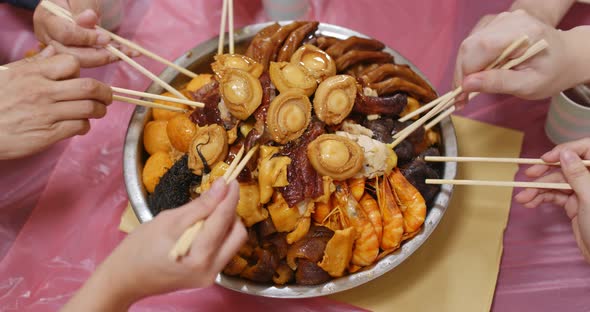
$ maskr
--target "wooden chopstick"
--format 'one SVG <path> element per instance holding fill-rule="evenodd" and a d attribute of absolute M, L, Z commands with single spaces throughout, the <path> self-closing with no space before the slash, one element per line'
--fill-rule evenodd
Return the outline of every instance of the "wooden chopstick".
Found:
<path fill-rule="evenodd" d="M 159 85 L 166 90 L 181 99 L 189 100 L 189 99 L 173 87 L 145 68 L 122 52 L 117 49 L 111 45 L 107 45 L 106 49 L 127 63 Z"/>
<path fill-rule="evenodd" d="M 234 21 L 233 4 L 233 0 L 223 0 L 219 39 L 218 44 L 218 50 L 217 54 L 219 55 L 223 54 L 225 37 L 225 31 L 226 21 L 228 24 L 229 50 L 229 54 L 235 54 L 234 45 Z"/>
<path fill-rule="evenodd" d="M 493 62 L 486 67 L 485 70 L 491 69 L 495 67 L 504 61 L 516 50 L 524 44 L 528 42 L 529 39 L 527 35 L 524 35 L 519 38 L 510 44 Z M 463 90 L 460 86 L 453 91 L 449 92 L 442 96 L 438 98 L 423 106 L 417 110 L 410 113 L 399 119 L 400 122 L 404 122 L 411 119 L 438 104 L 441 102 L 446 101 L 450 97 L 454 97 L 449 94 L 451 93 L 455 93 L 458 89 L 462 89 L 456 94 L 458 95 Z"/>
<path fill-rule="evenodd" d="M 186 255 L 188 252 L 204 222 L 204 220 L 198 220 L 193 225 L 186 229 L 170 251 L 168 256 L 171 261 L 176 261 Z M 227 184 L 236 179 L 237 177 L 255 153 L 258 148 L 258 145 L 254 145 L 242 160 L 240 159 L 244 152 L 244 145 L 240 150 L 228 168 L 228 169 L 222 178 L 226 181 Z"/>
<path fill-rule="evenodd" d="M 144 55 L 153 59 L 161 63 L 173 68 L 178 71 L 192 78 L 198 77 L 197 75 L 189 70 L 174 63 L 160 56 L 153 52 L 146 49 L 138 44 L 117 35 L 105 29 L 98 25 L 96 25 L 95 28 L 104 32 L 110 36 L 113 40 L 119 43 L 137 51 Z M 64 14 L 71 18 L 72 16 L 70 12 L 64 8 L 60 6 L 50 2 L 49 6 L 54 6 Z M 43 2 L 48 2 L 47 0 L 43 0 L 41 3 L 43 6 Z M 45 9 L 47 7 L 44 5 Z"/>
<path fill-rule="evenodd" d="M 425 115 L 395 135 L 395 141 L 389 145 L 393 148 L 410 135 L 414 131 L 424 124 L 429 119 L 434 115 L 454 105 L 455 101 L 453 96 L 451 101 L 441 102 L 432 109 Z M 499 68 L 503 69 L 509 69 L 522 63 L 534 56 L 548 47 L 548 43 L 544 40 L 541 40 L 529 47 L 523 55 L 518 58 L 511 60 Z M 459 88 L 455 89 L 452 94 L 457 94 L 458 96 L 457 90 L 463 90 L 460 86 Z M 474 97 L 480 93 L 472 93 L 473 95 L 470 94 L 470 98 Z"/>
<path fill-rule="evenodd" d="M 426 179 L 425 184 L 442 184 L 459 185 L 482 186 L 512 187 L 547 189 L 572 190 L 571 186 L 567 183 L 554 183 L 532 182 L 504 181 L 493 181 L 471 180 L 462 180 L 440 179 Z"/>
<path fill-rule="evenodd" d="M 187 254 L 197 234 L 204 224 L 204 220 L 199 220 L 184 231 L 173 247 L 169 252 L 168 256 L 171 261 L 176 261 Z"/>
<path fill-rule="evenodd" d="M 144 48 L 136 43 L 119 36 L 99 26 L 95 27 L 105 32 L 110 35 L 113 40 L 130 48 L 135 50 L 148 57 L 161 63 L 173 68 L 179 72 L 189 77 L 194 78 L 198 76 L 197 74 L 164 58 Z"/>
<path fill-rule="evenodd" d="M 121 93 L 155 99 L 184 104 L 195 107 L 204 107 L 203 103 L 180 99 L 148 93 L 138 91 L 115 87 L 110 87 L 113 91 Z M 117 101 L 126 102 L 132 104 L 153 108 L 163 109 L 171 111 L 182 112 L 187 112 L 187 110 L 181 108 L 160 104 L 142 100 L 117 95 L 113 95 L 113 100 Z M 8 67 L 0 66 L 0 70 L 8 70 Z"/>
<path fill-rule="evenodd" d="M 226 181 L 228 181 L 231 174 L 235 169 L 241 159 L 243 155 L 245 150 L 244 151 L 245 146 L 243 144 L 242 146 L 238 152 L 235 156 L 233 160 L 230 164 L 223 177 Z"/>
<path fill-rule="evenodd" d="M 219 55 L 223 54 L 225 37 L 225 27 L 227 18 L 228 8 L 228 2 L 227 0 L 223 0 L 222 8 L 222 12 L 220 25 L 220 29 L 218 45 L 218 50 L 217 54 Z"/>
<path fill-rule="evenodd" d="M 258 148 L 258 145 L 255 145 L 255 146 L 251 148 L 249 152 L 246 155 L 240 162 L 236 167 L 234 171 L 230 174 L 228 181 L 230 182 L 236 179 L 237 177 L 244 168 L 250 159 L 251 159 Z"/>
<path fill-rule="evenodd" d="M 182 108 L 166 105 L 151 102 L 133 98 L 116 95 L 113 95 L 113 100 L 115 101 L 119 101 L 146 107 L 161 109 L 178 112 L 187 112 L 188 110 Z"/>
<path fill-rule="evenodd" d="M 230 54 L 234 54 L 234 21 L 233 4 L 233 0 L 226 0 L 230 2 L 229 3 L 228 13 L 229 17 L 229 24 L 228 28 L 229 32 L 229 52 Z"/>
<path fill-rule="evenodd" d="M 425 130 L 429 130 L 435 126 L 444 119 L 450 116 L 456 109 L 456 107 L 454 105 L 447 109 L 447 110 L 440 114 L 434 119 L 425 125 Z"/>
<path fill-rule="evenodd" d="M 504 163 L 517 164 L 536 165 L 559 166 L 561 165 L 560 162 L 550 163 L 545 162 L 541 159 L 529 158 L 502 158 L 480 157 L 459 157 L 437 156 L 426 156 L 423 160 L 430 162 L 467 162 L 490 163 Z M 590 167 L 590 160 L 583 160 L 584 166 Z"/>
<path fill-rule="evenodd" d="M 194 107 L 204 107 L 204 103 L 183 99 L 178 99 L 178 98 L 160 95 L 149 93 L 143 92 L 127 89 L 116 87 L 110 87 L 115 92 L 147 98 L 166 101 L 171 102 L 188 105 Z"/>
<path fill-rule="evenodd" d="M 105 48 L 112 53 L 148 77 L 162 87 L 171 93 L 179 98 L 188 100 L 184 95 L 167 83 L 133 60 L 125 54 L 109 44 Z M 39 3 L 47 10 L 57 16 L 59 16 L 71 22 L 75 23 L 71 16 L 66 14 L 67 10 L 49 1 L 46 0 Z"/>

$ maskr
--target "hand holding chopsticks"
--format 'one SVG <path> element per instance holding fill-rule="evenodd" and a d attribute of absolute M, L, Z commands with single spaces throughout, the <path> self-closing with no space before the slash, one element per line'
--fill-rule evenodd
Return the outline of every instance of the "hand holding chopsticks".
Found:
<path fill-rule="evenodd" d="M 585 192 L 590 191 L 590 174 L 587 167 L 590 167 L 590 160 L 581 160 L 572 150 L 578 151 L 579 155 L 585 155 L 590 156 L 590 140 L 580 140 L 557 146 L 554 150 L 544 155 L 543 159 L 521 158 L 499 158 L 477 157 L 456 157 L 434 156 L 427 156 L 423 159 L 428 162 L 460 162 L 493 163 L 518 164 L 536 165 L 527 170 L 527 175 L 534 178 L 538 178 L 549 172 L 550 167 L 561 167 L 561 172 L 555 172 L 546 177 L 534 182 L 494 181 L 464 180 L 427 179 L 426 184 L 442 184 L 465 185 L 517 187 L 541 189 L 572 190 L 572 186 L 566 182 L 582 177 L 587 177 L 585 178 L 587 184 Z M 563 164 L 559 158 L 567 160 Z"/>
<path fill-rule="evenodd" d="M 204 220 L 199 220 L 192 225 L 192 226 L 185 230 L 172 249 L 170 250 L 169 257 L 172 261 L 176 261 L 188 253 L 192 244 L 204 223 Z M 258 144 L 257 146 L 252 147 L 243 159 L 240 159 L 244 152 L 244 147 L 242 147 L 228 168 L 222 179 L 228 184 L 235 180 L 239 174 L 254 155 L 258 148 Z"/>
<path fill-rule="evenodd" d="M 124 61 L 137 70 L 148 77 L 163 88 L 177 97 L 181 99 L 187 99 L 184 95 L 170 85 L 148 70 L 119 50 L 110 44 L 109 43 L 106 47 L 107 50 Z M 71 22 L 71 23 L 75 23 L 72 17 L 72 14 L 67 10 L 47 0 L 43 0 L 40 4 L 41 6 L 50 12 L 55 15 Z"/>
<path fill-rule="evenodd" d="M 454 90 L 425 105 L 420 109 L 413 113 L 403 117 L 399 121 L 405 121 L 428 109 L 431 109 L 425 115 L 394 135 L 394 142 L 389 145 L 394 148 L 416 130 L 424 125 L 429 120 L 436 115 L 450 108 L 455 102 L 455 98 L 463 91 L 461 86 Z M 500 69 L 510 69 L 526 61 L 540 52 L 549 46 L 545 40 L 541 40 L 533 45 L 521 56 L 515 59 L 505 62 L 508 56 L 528 41 L 527 37 L 523 36 L 507 47 L 504 51 L 489 67 L 504 63 Z M 432 127 L 436 124 L 432 122 L 426 126 Z M 451 112 L 447 111 L 442 115 L 450 115 Z M 474 93 L 470 95 L 470 99 L 478 94 Z M 435 122 L 439 122 L 443 118 L 437 118 Z"/>

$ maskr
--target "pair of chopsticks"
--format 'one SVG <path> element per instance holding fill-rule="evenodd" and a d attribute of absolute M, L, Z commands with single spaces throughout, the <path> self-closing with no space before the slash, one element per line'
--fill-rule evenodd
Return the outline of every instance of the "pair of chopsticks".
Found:
<path fill-rule="evenodd" d="M 163 88 L 180 99 L 188 100 L 184 95 L 167 83 L 141 65 L 110 44 L 105 47 L 109 52 L 115 55 L 162 87 Z M 143 54 L 176 69 L 185 74 L 193 78 L 197 76 L 197 75 L 163 58 L 132 42 L 106 30 L 97 25 L 95 28 L 105 32 L 115 41 L 134 49 Z M 53 14 L 75 23 L 70 12 L 64 8 L 47 0 L 43 0 L 40 4 L 41 6 Z"/>
<path fill-rule="evenodd" d="M 199 231 L 203 225 L 204 220 L 199 220 L 183 232 L 183 233 L 169 252 L 169 260 L 176 261 L 184 256 L 186 256 L 189 251 L 191 246 L 196 238 Z M 258 148 L 258 145 L 256 145 L 250 149 L 243 159 L 241 159 L 244 153 L 244 145 L 239 151 L 229 166 L 226 172 L 222 178 L 226 181 L 227 184 L 236 179 L 237 177 L 249 161 L 254 155 Z"/>
<path fill-rule="evenodd" d="M 394 142 L 389 145 L 394 148 L 416 130 L 424 125 L 426 129 L 430 129 L 442 120 L 450 115 L 455 109 L 455 97 L 459 95 L 463 90 L 461 86 L 449 92 L 444 95 L 425 105 L 419 109 L 399 119 L 402 123 L 428 110 L 426 114 L 401 131 L 394 135 Z M 506 48 L 494 62 L 487 66 L 485 70 L 489 70 L 495 68 L 506 69 L 510 69 L 526 61 L 548 47 L 548 43 L 544 40 L 540 40 L 528 48 L 524 54 L 518 58 L 507 61 L 508 57 L 516 50 L 525 44 L 528 44 L 528 36 L 521 37 Z M 471 99 L 480 93 L 473 93 L 468 96 Z M 438 114 L 441 114 L 428 123 L 426 122 Z M 498 67 L 501 63 L 505 63 L 499 67 Z"/>
<path fill-rule="evenodd" d="M 122 88 L 116 87 L 111 87 L 112 91 L 129 95 L 140 96 L 146 98 L 158 100 L 162 100 L 176 103 L 183 104 L 194 107 L 204 107 L 203 103 L 191 101 L 192 100 L 182 99 L 143 92 Z M 178 112 L 186 112 L 186 109 L 166 105 L 160 104 L 138 99 L 122 96 L 117 95 L 113 95 L 113 100 L 117 101 L 126 102 L 132 104 L 153 108 L 161 109 Z M 9 68 L 4 66 L 0 66 L 0 70 L 8 70 Z"/>
<path fill-rule="evenodd" d="M 194 224 L 184 231 L 169 253 L 169 259 L 172 261 L 176 261 L 187 255 L 199 231 L 203 227 L 204 220 L 197 220 Z M 221 21 L 220 24 L 220 31 L 217 54 L 219 55 L 223 54 L 225 37 L 225 25 L 228 21 L 229 35 L 229 53 L 234 54 L 233 6 L 233 0 L 223 0 Z M 237 177 L 258 149 L 258 145 L 254 145 L 242 160 L 242 157 L 246 148 L 242 146 L 231 163 L 222 178 L 226 181 L 227 184 L 236 179 Z"/>
<path fill-rule="evenodd" d="M 463 185 L 486 186 L 513 187 L 538 188 L 541 189 L 549 189 L 572 190 L 571 186 L 567 183 L 526 182 L 510 181 L 492 181 L 470 180 L 433 179 L 426 179 L 426 184 L 442 184 Z M 560 162 L 548 163 L 541 159 L 527 158 L 498 158 L 476 157 L 456 157 L 434 156 L 427 156 L 423 159 L 428 162 L 467 162 L 490 163 L 503 163 L 516 164 L 537 165 L 560 166 Z M 583 162 L 585 166 L 590 167 L 590 160 L 584 160 Z"/>
<path fill-rule="evenodd" d="M 223 0 L 219 39 L 218 44 L 218 50 L 217 54 L 219 55 L 223 54 L 225 41 L 225 32 L 226 20 L 228 25 L 229 49 L 229 54 L 234 54 L 234 21 L 233 4 L 233 0 Z"/>

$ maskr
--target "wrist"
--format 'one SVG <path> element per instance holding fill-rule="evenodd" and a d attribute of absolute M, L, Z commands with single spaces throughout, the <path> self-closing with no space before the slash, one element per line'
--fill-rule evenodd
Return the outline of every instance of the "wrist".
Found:
<path fill-rule="evenodd" d="M 572 87 L 576 85 L 590 82 L 590 41 L 587 39 L 590 38 L 590 26 L 580 26 L 570 30 L 562 32 L 564 40 L 564 47 L 568 54 L 566 68 L 567 71 L 571 77 L 572 81 L 570 87 Z"/>
<path fill-rule="evenodd" d="M 108 268 L 108 259 L 98 267 L 98 268 L 87 281 L 67 304 L 62 311 L 127 311 L 133 303 L 142 297 L 135 294 L 135 290 L 131 287 L 127 286 L 121 275 L 117 273 L 115 268 Z"/>
<path fill-rule="evenodd" d="M 557 26 L 563 17 L 576 0 L 561 0 L 557 1 L 553 0 L 515 0 L 509 10 L 509 11 L 522 10 L 526 11 L 530 15 L 536 18 L 544 23 L 553 27 Z"/>

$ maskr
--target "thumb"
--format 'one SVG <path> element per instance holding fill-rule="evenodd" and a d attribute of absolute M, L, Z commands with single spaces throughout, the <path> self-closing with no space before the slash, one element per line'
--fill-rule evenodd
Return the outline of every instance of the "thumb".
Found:
<path fill-rule="evenodd" d="M 463 86 L 464 92 L 468 93 L 475 92 L 490 93 L 509 94 L 519 96 L 524 95 L 524 87 L 526 83 L 530 78 L 530 73 L 528 74 L 519 71 L 503 69 L 493 69 L 472 74 L 466 77 L 463 81 Z"/>
<path fill-rule="evenodd" d="M 101 15 L 101 9 L 100 0 L 69 0 L 70 7 L 71 9 L 72 15 L 76 17 L 83 13 L 85 11 L 89 10 L 93 11 L 99 18 Z"/>
<path fill-rule="evenodd" d="M 590 203 L 590 173 L 578 155 L 572 151 L 568 150 L 564 150 L 561 154 L 560 158 L 562 170 L 566 179 L 580 200 L 587 203 Z"/>

